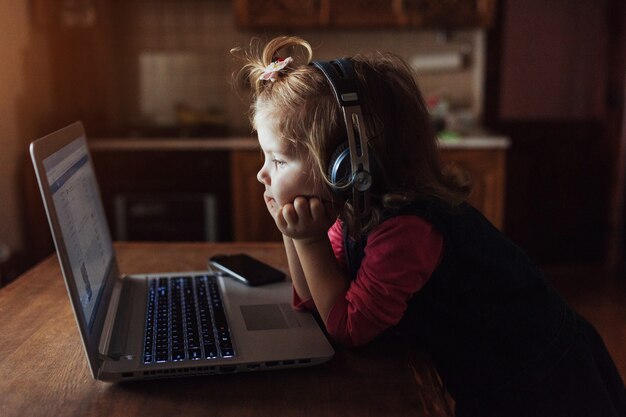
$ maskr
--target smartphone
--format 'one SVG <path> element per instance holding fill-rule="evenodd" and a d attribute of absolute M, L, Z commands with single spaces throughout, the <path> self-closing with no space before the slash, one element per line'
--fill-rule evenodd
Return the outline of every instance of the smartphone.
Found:
<path fill-rule="evenodd" d="M 246 254 L 233 254 L 231 255 L 216 255 L 209 258 L 209 265 L 226 273 L 232 277 L 250 286 L 256 286 L 284 280 L 286 275 L 283 272 L 268 265 Z"/>

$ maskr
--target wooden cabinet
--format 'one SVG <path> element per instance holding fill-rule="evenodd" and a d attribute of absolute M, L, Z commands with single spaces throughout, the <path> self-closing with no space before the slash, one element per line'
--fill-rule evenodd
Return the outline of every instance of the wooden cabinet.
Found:
<path fill-rule="evenodd" d="M 478 209 L 497 227 L 502 230 L 504 226 L 504 214 L 506 167 L 506 149 L 444 149 L 441 154 L 442 162 L 447 163 L 453 163 L 458 165 L 470 178 L 473 187 L 468 202 Z"/>
<path fill-rule="evenodd" d="M 496 0 L 234 0 L 235 18 L 237 25 L 243 28 L 272 29 L 326 27 L 348 28 L 355 27 L 423 27 L 440 28 L 489 27 L 493 22 Z"/>
<path fill-rule="evenodd" d="M 227 179 L 229 171 L 228 150 L 193 150 L 181 149 L 175 150 L 147 149 L 115 150 L 99 147 L 95 140 L 91 142 L 91 152 L 109 225 L 114 239 L 124 241 L 227 241 L 231 239 L 230 183 Z"/>
<path fill-rule="evenodd" d="M 236 0 L 233 2 L 235 17 L 235 21 L 238 26 L 244 28 L 281 28 L 296 27 L 300 28 L 317 27 L 327 25 L 328 21 L 328 1 L 321 0 Z"/>
<path fill-rule="evenodd" d="M 259 151 L 234 151 L 231 155 L 231 161 L 233 217 L 233 240 L 238 241 L 255 241 L 280 240 L 281 236 L 266 208 L 262 196 L 264 188 L 256 179 L 256 174 L 262 163 L 262 156 Z M 468 173 L 473 185 L 473 190 L 469 198 L 469 202 L 482 212 L 496 227 L 502 229 L 504 221 L 505 176 L 506 148 L 443 148 L 441 156 L 444 163 L 453 162 Z"/>
<path fill-rule="evenodd" d="M 282 240 L 281 234 L 278 230 L 263 201 L 264 186 L 258 181 L 256 175 L 263 163 L 263 156 L 259 150 L 248 151 L 240 150 L 231 152 L 231 176 L 233 228 L 233 241 L 263 241 Z"/>

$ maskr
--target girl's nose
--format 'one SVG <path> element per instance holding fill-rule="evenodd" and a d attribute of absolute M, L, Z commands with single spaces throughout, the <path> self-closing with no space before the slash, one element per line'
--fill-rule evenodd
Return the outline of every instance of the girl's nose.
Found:
<path fill-rule="evenodd" d="M 261 183 L 265 185 L 270 185 L 269 180 L 269 176 L 265 168 L 265 166 L 264 166 L 258 171 L 257 176 L 257 180 Z"/>

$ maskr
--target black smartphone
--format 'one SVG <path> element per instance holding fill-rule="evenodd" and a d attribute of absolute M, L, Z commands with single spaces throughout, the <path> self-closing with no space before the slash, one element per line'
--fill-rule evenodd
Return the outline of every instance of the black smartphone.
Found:
<path fill-rule="evenodd" d="M 230 255 L 216 255 L 209 258 L 209 265 L 226 273 L 232 277 L 250 286 L 256 286 L 284 280 L 286 275 L 283 272 L 268 265 L 246 254 L 232 254 Z"/>

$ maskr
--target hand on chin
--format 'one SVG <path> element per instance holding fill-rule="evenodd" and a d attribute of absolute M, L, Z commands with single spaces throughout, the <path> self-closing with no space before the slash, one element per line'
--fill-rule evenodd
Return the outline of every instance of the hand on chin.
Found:
<path fill-rule="evenodd" d="M 319 197 L 297 196 L 293 202 L 284 204 L 280 209 L 274 218 L 279 229 L 283 234 L 293 239 L 307 241 L 316 241 L 326 236 L 328 230 L 332 224 L 333 220 L 329 218 L 328 214 L 322 201 Z"/>

